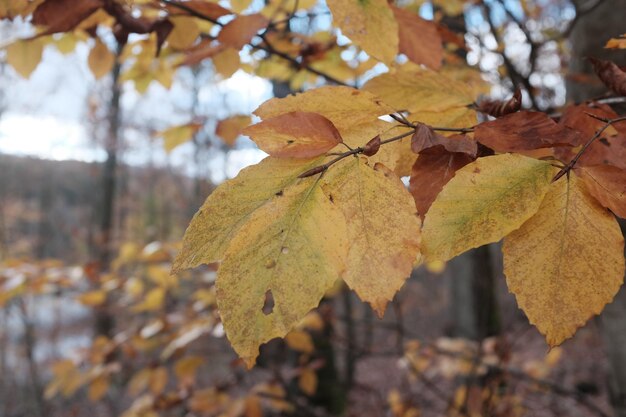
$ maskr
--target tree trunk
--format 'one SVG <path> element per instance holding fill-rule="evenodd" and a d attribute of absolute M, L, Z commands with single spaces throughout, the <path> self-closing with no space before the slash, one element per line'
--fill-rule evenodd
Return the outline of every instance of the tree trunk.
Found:
<path fill-rule="evenodd" d="M 624 32 L 624 10 L 626 10 L 626 0 L 605 0 L 590 12 L 581 16 L 570 35 L 570 40 L 572 44 L 572 57 L 570 63 L 570 73 L 581 73 L 593 76 L 593 71 L 586 57 L 591 56 L 602 59 L 610 59 L 620 65 L 626 65 L 626 57 L 623 52 L 616 52 L 602 48 L 607 40 Z M 611 403 L 616 417 L 626 417 L 626 289 L 622 287 L 613 302 L 606 307 L 599 320 L 602 326 L 605 340 L 610 373 L 609 378 L 609 391 Z M 570 79 L 567 85 L 568 100 L 579 102 L 599 96 L 606 92 L 606 88 L 600 83 L 583 83 Z M 626 232 L 626 222 L 621 222 L 622 231 Z M 587 3 L 579 0 L 575 4 Z"/>

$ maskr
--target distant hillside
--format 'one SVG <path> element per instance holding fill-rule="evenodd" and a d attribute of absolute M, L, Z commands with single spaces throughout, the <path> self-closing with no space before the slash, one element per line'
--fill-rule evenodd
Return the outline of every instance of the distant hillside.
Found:
<path fill-rule="evenodd" d="M 62 259 L 69 262 L 81 262 L 88 259 L 98 238 L 99 233 L 101 198 L 101 164 L 72 161 L 54 161 L 0 154 L 0 257 L 24 256 L 42 258 L 50 257 Z M 212 188 L 208 182 L 191 179 L 163 168 L 120 166 L 118 173 L 119 182 L 114 239 L 118 242 L 129 240 L 144 242 L 155 240 L 179 240 L 190 218 Z"/>

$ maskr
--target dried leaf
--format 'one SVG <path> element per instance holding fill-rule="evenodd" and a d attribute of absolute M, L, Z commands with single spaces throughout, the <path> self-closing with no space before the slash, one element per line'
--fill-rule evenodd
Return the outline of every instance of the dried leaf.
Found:
<path fill-rule="evenodd" d="M 434 22 L 425 20 L 418 15 L 408 10 L 391 6 L 399 28 L 399 51 L 404 54 L 412 61 L 418 64 L 422 64 L 436 70 L 440 68 L 443 57 L 443 51 L 442 40 L 436 25 Z"/>
<path fill-rule="evenodd" d="M 216 133 L 227 145 L 232 146 L 234 145 L 235 141 L 241 134 L 242 130 L 250 124 L 251 120 L 250 116 L 244 115 L 236 115 L 219 121 L 216 127 Z"/>
<path fill-rule="evenodd" d="M 608 208 L 621 218 L 626 218 L 626 169 L 621 169 L 616 167 L 605 165 L 585 167 L 577 168 L 576 171 L 582 179 L 589 193 L 597 199 L 604 207 Z"/>
<path fill-rule="evenodd" d="M 296 111 L 270 118 L 244 129 L 242 133 L 248 136 L 258 145 L 260 149 L 272 156 L 284 158 L 310 158 L 323 154 L 342 142 L 342 137 L 331 121 L 321 115 L 316 113 Z"/>
<path fill-rule="evenodd" d="M 626 96 L 626 72 L 622 71 L 614 62 L 602 60 L 590 57 L 589 60 L 592 63 L 594 70 L 602 82 L 612 91 L 621 96 Z"/>
<path fill-rule="evenodd" d="M 573 146 L 581 141 L 578 133 L 562 125 L 559 125 L 544 113 L 525 111 L 521 111 L 507 115 L 495 120 L 479 124 L 475 129 L 475 139 L 484 145 L 498 152 L 516 152 L 558 146 Z"/>
<path fill-rule="evenodd" d="M 96 39 L 96 42 L 94 46 L 91 50 L 88 57 L 88 64 L 91 71 L 96 79 L 99 79 L 110 72 L 114 65 L 116 59 L 114 54 L 109 49 L 100 39 Z"/>
<path fill-rule="evenodd" d="M 220 43 L 239 50 L 244 46 L 249 43 L 254 36 L 262 29 L 266 28 L 269 23 L 269 20 L 261 14 L 252 14 L 250 15 L 240 15 L 225 25 L 217 35 L 217 39 Z"/>
<path fill-rule="evenodd" d="M 488 114 L 494 117 L 499 117 L 504 116 L 508 114 L 516 112 L 520 110 L 522 105 L 522 96 L 520 88 L 516 88 L 512 97 L 508 101 L 489 100 L 481 102 L 478 107 L 478 111 Z"/>

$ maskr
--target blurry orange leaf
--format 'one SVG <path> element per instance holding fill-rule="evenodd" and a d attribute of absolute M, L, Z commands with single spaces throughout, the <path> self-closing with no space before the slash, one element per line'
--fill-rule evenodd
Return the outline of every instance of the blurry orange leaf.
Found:
<path fill-rule="evenodd" d="M 251 120 L 250 116 L 244 115 L 236 115 L 219 121 L 216 127 L 216 133 L 228 146 L 233 146 L 236 139 L 240 136 L 243 129 L 250 124 Z"/>
<path fill-rule="evenodd" d="M 307 332 L 302 330 L 293 330 L 285 336 L 285 341 L 287 345 L 290 348 L 298 352 L 311 354 L 315 348 L 311 335 Z"/>
<path fill-rule="evenodd" d="M 6 57 L 7 61 L 15 70 L 20 75 L 25 78 L 29 78 L 31 74 L 37 67 L 41 61 L 43 50 L 43 44 L 41 40 L 37 39 L 31 40 L 18 40 L 9 45 L 6 49 Z"/>
<path fill-rule="evenodd" d="M 156 395 L 162 393 L 166 386 L 168 381 L 168 373 L 167 368 L 161 366 L 152 370 L 150 378 L 149 387 L 151 392 Z"/>
<path fill-rule="evenodd" d="M 418 64 L 423 64 L 433 69 L 440 69 L 443 57 L 443 52 L 442 39 L 436 26 L 433 22 L 425 20 L 418 15 L 408 10 L 391 6 L 398 24 L 399 30 L 399 51 L 404 54 L 412 61 Z"/>
<path fill-rule="evenodd" d="M 174 366 L 174 372 L 177 378 L 178 378 L 182 385 L 188 386 L 193 385 L 196 375 L 198 369 L 205 361 L 202 357 L 196 356 L 189 356 L 181 359 L 176 362 Z"/>
<path fill-rule="evenodd" d="M 106 300 L 106 295 L 107 297 L 106 291 L 102 290 L 96 290 L 82 294 L 77 297 L 77 300 L 83 304 L 89 306 L 97 306 L 103 304 Z"/>
<path fill-rule="evenodd" d="M 103 42 L 97 37 L 94 47 L 91 50 L 88 57 L 88 64 L 91 71 L 96 79 L 99 79 L 110 72 L 114 65 L 116 60 L 115 56 Z"/>
<path fill-rule="evenodd" d="M 221 43 L 239 50 L 251 40 L 260 30 L 265 28 L 269 24 L 269 20 L 261 14 L 253 14 L 249 15 L 242 15 L 238 16 L 223 27 L 217 36 L 217 40 Z"/>
<path fill-rule="evenodd" d="M 626 96 L 626 72 L 622 71 L 614 62 L 598 59 L 590 57 L 589 59 L 593 66 L 594 70 L 602 82 L 611 90 L 621 96 Z"/>
<path fill-rule="evenodd" d="M 298 385 L 301 390 L 306 394 L 312 396 L 317 392 L 318 379 L 315 371 L 310 368 L 304 368 L 301 373 L 298 380 Z"/>
<path fill-rule="evenodd" d="M 191 123 L 183 125 L 171 127 L 156 134 L 164 139 L 164 148 L 168 153 L 178 146 L 187 142 L 190 141 L 202 126 L 202 124 L 196 123 Z"/>

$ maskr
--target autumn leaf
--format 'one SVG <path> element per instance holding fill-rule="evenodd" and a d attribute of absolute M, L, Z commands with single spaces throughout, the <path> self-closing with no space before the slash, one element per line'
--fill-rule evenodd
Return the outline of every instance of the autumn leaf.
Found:
<path fill-rule="evenodd" d="M 420 236 L 420 221 L 416 215 L 413 200 L 400 179 L 382 164 L 377 164 L 372 167 L 368 165 L 367 158 L 353 158 L 329 169 L 323 180 L 323 189 L 335 206 L 341 210 L 348 226 L 349 248 L 346 271 L 343 276 L 344 281 L 353 289 L 362 300 L 370 303 L 379 316 L 383 316 L 387 304 L 401 287 L 410 274 L 419 254 Z"/>
<path fill-rule="evenodd" d="M 474 157 L 477 155 L 478 150 L 476 141 L 464 135 L 456 135 L 448 137 L 440 135 L 434 132 L 430 127 L 419 123 L 412 137 L 411 144 L 412 151 L 418 154 L 424 150 L 437 146 L 443 146 L 447 151 L 452 152 L 465 153 Z"/>
<path fill-rule="evenodd" d="M 165 7 L 171 14 L 179 14 L 191 15 L 191 12 L 185 9 L 189 9 L 192 11 L 215 20 L 226 15 L 232 14 L 232 12 L 216 3 L 202 0 L 188 0 L 184 1 L 177 1 L 172 3 L 186 7 L 183 9 L 174 5 L 166 4 Z"/>
<path fill-rule="evenodd" d="M 250 137 L 260 149 L 272 156 L 286 158 L 310 158 L 323 154 L 342 142 L 342 138 L 339 132 L 332 122 L 320 114 L 308 112 L 300 112 L 296 111 L 270 118 L 244 129 L 242 133 Z"/>
<path fill-rule="evenodd" d="M 232 146 L 234 145 L 235 141 L 241 134 L 242 130 L 250 124 L 251 120 L 250 116 L 244 115 L 236 115 L 219 121 L 216 127 L 216 133 L 227 145 Z"/>
<path fill-rule="evenodd" d="M 611 90 L 617 94 L 622 96 L 626 96 L 626 72 L 622 71 L 614 62 L 589 57 L 588 59 L 592 64 L 594 70 L 602 82 Z"/>
<path fill-rule="evenodd" d="M 324 294 L 341 275 L 345 267 L 345 255 L 348 245 L 345 222 L 341 211 L 325 196 L 316 177 L 302 180 L 285 190 L 249 216 L 233 237 L 224 255 L 224 260 L 219 269 L 216 284 L 218 306 L 226 334 L 234 349 L 250 368 L 259 352 L 259 346 L 277 337 L 284 337 L 312 309 L 317 306 Z"/>
<path fill-rule="evenodd" d="M 399 51 L 404 54 L 412 61 L 418 64 L 423 64 L 435 70 L 441 67 L 443 56 L 443 52 L 442 39 L 434 22 L 425 20 L 418 15 L 408 10 L 391 6 L 399 28 Z"/>
<path fill-rule="evenodd" d="M 187 16 L 173 16 L 169 19 L 173 26 L 173 27 L 166 39 L 169 45 L 173 48 L 179 50 L 184 50 L 192 46 L 200 34 L 200 29 L 195 18 Z"/>
<path fill-rule="evenodd" d="M 91 71 L 95 78 L 99 79 L 110 72 L 114 65 L 116 59 L 114 54 L 109 49 L 100 39 L 96 39 L 96 43 L 91 50 L 88 57 L 88 64 Z"/>
<path fill-rule="evenodd" d="M 431 70 L 399 70 L 393 73 L 386 73 L 371 79 L 362 88 L 380 97 L 384 102 L 398 110 L 405 110 L 411 113 L 418 113 L 422 111 L 439 112 L 466 106 L 473 103 L 474 99 L 471 89 L 463 82 Z"/>
<path fill-rule="evenodd" d="M 216 72 L 220 74 L 224 79 L 231 77 L 240 67 L 240 56 L 238 50 L 233 48 L 225 48 L 213 56 L 212 62 L 215 68 Z"/>
<path fill-rule="evenodd" d="M 470 249 L 489 243 L 496 242 L 518 228 L 537 211 L 554 174 L 554 169 L 549 163 L 516 154 L 504 154 L 480 158 L 458 170 L 455 175 L 445 186 L 426 214 L 422 231 L 423 243 L 422 251 L 427 260 L 437 260 L 446 261 Z"/>
<path fill-rule="evenodd" d="M 608 105 L 600 103 L 593 103 L 593 106 L 583 104 L 567 106 L 563 111 L 558 123 L 581 133 L 579 142 L 573 144 L 576 146 L 583 143 L 594 135 L 596 131 L 600 129 L 605 123 L 593 117 L 589 116 L 589 114 L 602 118 L 609 119 L 617 118 L 618 116 Z M 619 123 L 614 126 L 610 126 L 605 130 L 604 134 L 611 135 L 616 133 L 616 129 L 620 129 L 626 133 L 626 129 L 623 128 Z"/>
<path fill-rule="evenodd" d="M 582 179 L 589 193 L 599 201 L 601 205 L 609 209 L 618 216 L 622 218 L 626 218 L 626 170 L 612 166 L 606 165 L 597 165 L 599 166 L 582 167 L 575 169 Z"/>
<path fill-rule="evenodd" d="M 512 97 L 508 100 L 504 101 L 494 100 L 488 100 L 481 102 L 478 106 L 479 111 L 495 117 L 499 117 L 519 111 L 522 105 L 522 95 L 519 87 L 515 89 Z"/>
<path fill-rule="evenodd" d="M 570 146 L 580 143 L 580 138 L 578 133 L 553 121 L 550 117 L 543 113 L 527 111 L 521 111 L 507 115 L 495 120 L 479 124 L 475 130 L 475 139 L 479 142 L 498 152 L 516 152 L 556 146 Z"/>
<path fill-rule="evenodd" d="M 173 268 L 174 272 L 189 268 L 222 260 L 226 247 L 242 225 L 254 211 L 268 202 L 277 194 L 281 194 L 286 186 L 295 182 L 298 175 L 307 170 L 322 163 L 322 158 L 310 160 L 298 159 L 280 159 L 269 157 L 257 164 L 242 170 L 236 178 L 226 181 L 215 189 L 209 196 L 194 217 L 185 233 L 183 240 L 183 248 L 174 261 Z"/>
<path fill-rule="evenodd" d="M 254 114 L 263 119 L 267 119 L 287 113 L 296 111 L 317 113 L 332 121 L 343 137 L 351 127 L 376 121 L 379 116 L 395 112 L 394 109 L 385 104 L 381 100 L 371 93 L 342 86 L 326 86 L 283 98 L 274 98 L 265 102 L 255 110 Z"/>
<path fill-rule="evenodd" d="M 36 8 L 33 14 L 32 21 L 34 25 L 46 27 L 42 34 L 51 34 L 61 32 L 67 32 L 73 29 L 84 20 L 98 10 L 104 3 L 100 0 L 82 0 L 78 2 L 74 0 L 46 0 Z"/>
<path fill-rule="evenodd" d="M 622 284 L 624 277 L 624 240 L 616 219 L 593 198 L 576 175 L 569 175 L 569 181 L 564 177 L 551 184 L 538 212 L 504 240 L 503 248 L 505 273 L 509 290 L 514 293 L 519 306 L 543 335 L 550 346 L 557 346 L 570 337 L 595 314 L 599 314 L 612 299 Z"/>
<path fill-rule="evenodd" d="M 220 31 L 217 36 L 217 40 L 222 44 L 226 45 L 239 50 L 249 42 L 260 30 L 265 28 L 269 24 L 269 20 L 261 14 L 252 14 L 250 15 L 240 15 L 225 25 Z"/>
<path fill-rule="evenodd" d="M 413 196 L 417 210 L 422 220 L 433 202 L 446 184 L 455 175 L 456 171 L 474 160 L 472 156 L 466 153 L 460 153 L 450 152 L 442 146 L 436 146 L 422 151 L 412 167 L 409 190 Z"/>
<path fill-rule="evenodd" d="M 363 49 L 368 54 L 386 63 L 393 62 L 398 52 L 398 26 L 393 13 L 386 0 L 327 0 L 327 4 L 333 16 L 334 24 L 341 29 L 342 33 Z"/>
<path fill-rule="evenodd" d="M 37 67 L 41 60 L 43 52 L 43 43 L 38 39 L 31 40 L 18 40 L 9 45 L 6 49 L 6 57 L 7 61 L 15 70 L 20 75 L 25 78 L 29 78 L 32 73 Z"/>
<path fill-rule="evenodd" d="M 193 137 L 202 126 L 202 124 L 194 123 L 172 127 L 157 133 L 157 136 L 163 138 L 165 151 L 169 153 L 175 148 L 191 140 Z"/>

